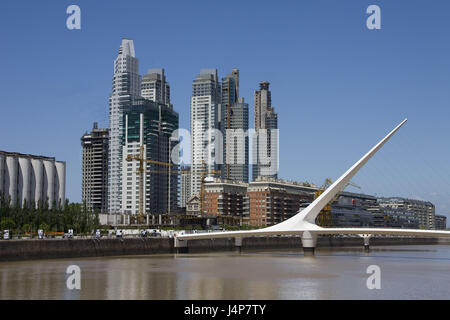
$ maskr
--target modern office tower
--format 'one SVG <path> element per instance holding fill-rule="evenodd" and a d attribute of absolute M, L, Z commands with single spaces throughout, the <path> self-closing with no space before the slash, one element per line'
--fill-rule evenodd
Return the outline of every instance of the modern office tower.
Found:
<path fill-rule="evenodd" d="M 221 99 L 221 103 L 223 108 L 230 107 L 238 100 L 239 94 L 239 70 L 234 68 L 230 74 L 225 76 L 222 80 L 222 84 L 221 91 L 222 89 Z"/>
<path fill-rule="evenodd" d="M 191 175 L 190 166 L 182 166 L 180 169 L 180 190 L 179 207 L 182 208 L 186 208 L 186 204 L 187 200 L 191 197 Z"/>
<path fill-rule="evenodd" d="M 11 206 L 29 207 L 43 205 L 47 202 L 50 208 L 59 207 L 63 207 L 65 200 L 65 174 L 66 164 L 62 161 L 56 161 L 55 158 L 0 151 L 0 193 L 8 200 Z"/>
<path fill-rule="evenodd" d="M 268 177 L 277 178 L 278 164 L 278 130 L 273 130 L 278 128 L 278 118 L 272 106 L 271 95 L 269 88 L 269 82 L 264 81 L 260 83 L 260 89 L 255 91 L 254 98 L 255 108 L 254 112 L 255 122 L 255 134 L 253 138 L 253 154 L 252 179 L 254 180 L 260 176 L 264 176 Z"/>
<path fill-rule="evenodd" d="M 141 91 L 141 79 L 138 73 L 138 60 L 135 56 L 134 44 L 132 39 L 122 39 L 122 43 L 119 49 L 119 53 L 114 63 L 114 72 L 112 84 L 112 92 L 109 99 L 109 123 L 110 127 L 108 165 L 108 209 L 109 213 L 118 213 L 121 211 L 122 177 L 122 146 L 121 148 L 123 129 L 123 108 L 132 104 L 132 100 L 139 98 Z"/>
<path fill-rule="evenodd" d="M 191 195 L 199 194 L 201 186 L 202 172 L 212 173 L 212 170 L 217 170 L 223 159 L 221 135 L 218 124 L 219 122 L 221 95 L 220 85 L 218 78 L 217 69 L 203 69 L 193 82 L 193 92 L 191 98 L 191 170 L 192 174 L 191 179 Z"/>
<path fill-rule="evenodd" d="M 230 180 L 248 182 L 249 174 L 248 170 L 249 158 L 248 152 L 249 144 L 248 129 L 249 115 L 248 104 L 244 102 L 244 98 L 239 97 L 239 69 L 233 69 L 232 73 L 222 78 L 221 121 L 221 129 L 223 137 L 223 155 L 224 163 L 221 167 L 222 177 Z"/>
<path fill-rule="evenodd" d="M 399 210 L 410 213 L 417 217 L 420 230 L 421 229 L 435 229 L 435 206 L 431 202 L 418 200 L 409 199 L 397 197 L 393 197 L 391 198 L 378 198 L 378 204 L 380 209 L 384 210 L 387 208 Z"/>
<path fill-rule="evenodd" d="M 150 69 L 147 74 L 143 75 L 142 79 L 141 88 L 141 96 L 146 99 L 168 105 L 170 105 L 170 86 L 168 82 L 166 82 L 166 78 L 164 73 L 164 69 Z"/>
<path fill-rule="evenodd" d="M 128 214 L 139 214 L 140 179 L 139 168 L 140 161 L 135 160 L 127 161 L 128 155 L 140 157 L 140 147 L 143 146 L 144 172 L 143 194 L 144 214 L 163 214 L 177 211 L 178 179 L 178 166 L 167 166 L 162 163 L 169 163 L 171 158 L 170 152 L 177 143 L 176 139 L 171 139 L 172 134 L 178 127 L 179 119 L 178 114 L 169 106 L 141 98 L 142 99 L 134 99 L 132 105 L 123 107 L 123 122 L 122 159 L 123 163 L 122 172 L 123 186 L 121 196 L 122 212 Z"/>
<path fill-rule="evenodd" d="M 82 200 L 90 211 L 97 211 L 103 213 L 107 213 L 107 204 L 108 168 L 108 148 L 109 138 L 108 129 L 99 129 L 97 123 L 94 123 L 92 131 L 89 133 L 86 132 L 81 138 L 82 152 Z"/>
<path fill-rule="evenodd" d="M 375 216 L 373 210 L 377 205 L 377 199 L 373 196 L 364 194 L 347 192 L 341 192 L 339 195 L 331 205 L 331 223 L 328 227 L 370 227 L 374 226 Z"/>
<path fill-rule="evenodd" d="M 372 214 L 373 226 L 383 228 L 398 228 L 415 229 L 419 229 L 419 219 L 412 211 L 399 208 L 395 208 L 385 207 L 381 208 L 377 204 L 366 209 Z"/>

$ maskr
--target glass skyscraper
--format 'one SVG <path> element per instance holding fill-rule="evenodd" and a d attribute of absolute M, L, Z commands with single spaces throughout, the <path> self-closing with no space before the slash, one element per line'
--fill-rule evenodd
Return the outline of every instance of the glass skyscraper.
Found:
<path fill-rule="evenodd" d="M 123 108 L 122 156 L 123 160 L 122 181 L 122 212 L 129 214 L 137 214 L 139 209 L 139 161 L 126 161 L 128 155 L 134 156 L 139 155 L 140 147 L 144 146 L 144 159 L 164 163 L 171 163 L 171 157 L 170 153 L 176 142 L 171 140 L 172 133 L 179 127 L 179 116 L 170 106 L 141 98 L 133 100 L 132 104 Z M 160 164 L 146 162 L 144 175 L 145 179 L 143 186 L 144 190 L 144 214 L 160 214 L 177 211 L 178 182 L 178 166 L 170 166 L 170 176 L 168 166 Z"/>

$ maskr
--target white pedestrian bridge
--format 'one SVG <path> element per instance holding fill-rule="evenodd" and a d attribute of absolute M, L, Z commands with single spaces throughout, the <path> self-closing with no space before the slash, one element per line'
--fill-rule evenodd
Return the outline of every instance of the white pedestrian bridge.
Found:
<path fill-rule="evenodd" d="M 394 129 L 379 142 L 366 154 L 349 169 L 306 208 L 300 211 L 294 216 L 276 225 L 256 230 L 204 233 L 180 235 L 175 238 L 175 248 L 187 248 L 187 240 L 202 239 L 225 238 L 235 238 L 236 247 L 242 245 L 242 238 L 260 236 L 297 235 L 301 236 L 302 244 L 305 254 L 314 254 L 318 235 L 349 234 L 355 234 L 364 238 L 364 245 L 368 248 L 369 244 L 369 240 L 372 235 L 386 235 L 409 236 L 434 237 L 450 237 L 450 231 L 443 231 L 412 229 L 369 228 L 322 228 L 315 223 L 316 218 L 322 209 L 340 192 L 346 187 L 352 178 L 367 162 L 408 120 L 405 119 Z"/>

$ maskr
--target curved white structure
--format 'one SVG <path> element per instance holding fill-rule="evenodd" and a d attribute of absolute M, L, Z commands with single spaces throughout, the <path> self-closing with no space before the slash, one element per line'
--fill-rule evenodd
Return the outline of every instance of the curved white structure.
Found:
<path fill-rule="evenodd" d="M 46 200 L 45 199 L 43 195 L 43 184 L 44 178 L 43 173 L 44 175 L 43 166 L 43 161 L 40 159 L 32 159 L 31 161 L 33 169 L 33 176 L 31 181 L 33 198 L 35 202 L 36 208 L 38 205 L 38 201 L 42 199 Z"/>
<path fill-rule="evenodd" d="M 64 205 L 65 197 L 65 178 L 66 180 L 65 171 L 65 166 L 66 166 L 65 162 L 55 162 L 56 171 L 57 177 L 57 182 L 55 190 L 55 195 L 58 207 L 59 205 L 63 206 Z"/>
<path fill-rule="evenodd" d="M 313 249 L 316 244 L 317 235 L 335 234 L 394 235 L 435 237 L 450 237 L 450 231 L 442 231 L 411 229 L 362 228 L 323 228 L 315 224 L 315 219 L 320 212 L 337 194 L 343 190 L 351 179 L 367 162 L 407 121 L 407 118 L 393 130 L 358 161 L 307 207 L 292 217 L 276 225 L 261 229 L 248 231 L 221 232 L 198 234 L 181 235 L 176 238 L 175 245 L 180 247 L 185 245 L 180 245 L 179 240 L 215 238 L 229 238 L 234 237 L 238 238 L 256 236 L 293 235 L 301 235 L 303 247 Z"/>
<path fill-rule="evenodd" d="M 53 162 L 44 160 L 43 162 L 44 166 L 46 180 L 44 184 L 44 195 L 48 200 L 49 206 L 52 207 L 54 203 L 55 199 L 55 169 L 54 164 Z"/>
<path fill-rule="evenodd" d="M 4 178 L 3 174 L 5 169 L 5 155 L 1 154 L 0 155 L 0 195 L 3 194 L 4 194 Z"/>
<path fill-rule="evenodd" d="M 5 171 L 6 175 L 5 180 L 5 192 L 9 193 L 6 196 L 7 198 L 9 194 L 10 203 L 11 205 L 15 205 L 17 201 L 18 178 L 18 161 L 17 157 L 13 156 L 7 156 L 6 159 L 6 165 L 7 167 Z"/>
<path fill-rule="evenodd" d="M 63 206 L 65 198 L 65 162 L 57 161 L 53 158 L 0 151 L 0 194 L 4 195 L 6 199 L 10 198 L 10 205 L 13 206 L 17 204 L 23 208 L 26 199 L 26 203 L 29 208 L 34 202 L 37 207 L 40 202 L 45 202 L 48 197 L 51 208 L 55 200 L 58 206 L 60 201 Z"/>
<path fill-rule="evenodd" d="M 20 171 L 19 172 L 18 189 L 19 204 L 22 208 L 26 202 L 28 208 L 32 200 L 31 191 L 31 174 L 32 170 L 30 158 L 18 158 Z"/>

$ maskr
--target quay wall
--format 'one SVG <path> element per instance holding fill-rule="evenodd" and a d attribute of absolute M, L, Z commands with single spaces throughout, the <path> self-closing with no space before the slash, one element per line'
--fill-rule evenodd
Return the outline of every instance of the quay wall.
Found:
<path fill-rule="evenodd" d="M 0 261 L 10 261 L 59 258 L 99 257 L 106 256 L 141 255 L 175 253 L 174 238 L 103 238 L 101 239 L 70 239 L 20 240 L 6 240 L 0 241 Z M 300 237 L 254 237 L 242 239 L 242 250 L 287 249 L 295 249 L 302 250 Z M 187 241 L 188 252 L 199 252 L 230 251 L 236 249 L 234 239 L 221 239 L 191 240 Z M 425 245 L 450 244 L 450 239 L 438 238 L 379 238 L 375 237 L 370 240 L 371 247 L 391 245 Z M 363 238 L 350 238 L 326 237 L 318 237 L 317 248 L 324 248 L 352 246 L 354 247 L 363 246 Z"/>

